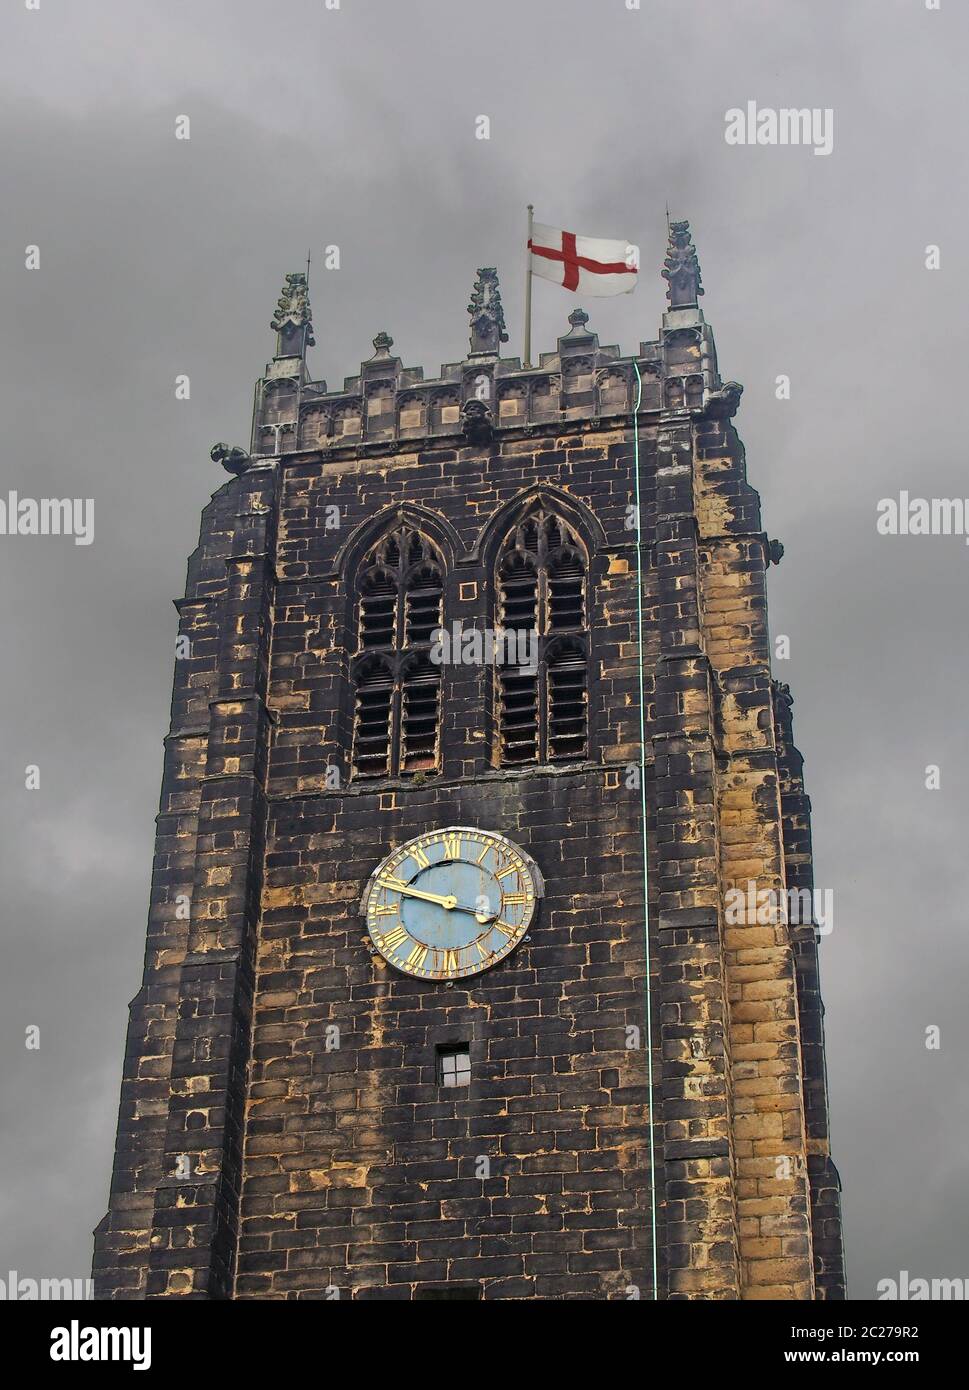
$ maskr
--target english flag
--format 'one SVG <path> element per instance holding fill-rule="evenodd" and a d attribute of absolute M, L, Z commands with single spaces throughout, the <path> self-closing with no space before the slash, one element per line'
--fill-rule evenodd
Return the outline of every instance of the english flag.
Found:
<path fill-rule="evenodd" d="M 625 241 L 586 237 L 534 222 L 528 244 L 530 273 L 587 296 L 612 296 L 631 292 L 637 284 L 639 259 L 638 248 Z"/>

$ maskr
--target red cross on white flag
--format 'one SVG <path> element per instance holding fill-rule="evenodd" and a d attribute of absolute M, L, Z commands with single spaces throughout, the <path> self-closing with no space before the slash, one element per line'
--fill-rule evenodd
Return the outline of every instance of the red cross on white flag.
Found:
<path fill-rule="evenodd" d="M 587 296 L 612 296 L 631 292 L 635 288 L 638 277 L 638 248 L 625 241 L 586 237 L 534 222 L 528 244 L 530 273 Z"/>

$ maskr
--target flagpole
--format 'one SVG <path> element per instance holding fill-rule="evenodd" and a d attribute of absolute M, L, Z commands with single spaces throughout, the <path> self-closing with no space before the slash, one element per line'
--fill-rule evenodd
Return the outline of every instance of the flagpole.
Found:
<path fill-rule="evenodd" d="M 530 359 L 531 351 L 531 304 L 532 284 L 531 261 L 531 245 L 533 225 L 533 205 L 529 204 L 527 208 L 526 278 L 525 285 L 524 361 L 522 366 L 528 369 L 531 365 Z"/>

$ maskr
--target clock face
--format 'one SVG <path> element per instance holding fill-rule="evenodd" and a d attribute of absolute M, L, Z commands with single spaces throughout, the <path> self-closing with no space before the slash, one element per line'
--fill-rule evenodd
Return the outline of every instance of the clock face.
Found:
<path fill-rule="evenodd" d="M 476 974 L 502 960 L 526 935 L 544 886 L 540 871 L 527 854 L 502 836 L 473 828 L 451 827 L 413 838 L 386 857 L 371 876 L 361 903 L 372 944 L 388 963 L 404 973 L 420 978 L 450 980 Z"/>

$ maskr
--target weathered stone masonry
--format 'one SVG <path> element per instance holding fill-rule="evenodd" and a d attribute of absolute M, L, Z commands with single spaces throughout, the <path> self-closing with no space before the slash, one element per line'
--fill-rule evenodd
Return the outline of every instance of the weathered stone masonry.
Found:
<path fill-rule="evenodd" d="M 495 277 L 482 271 L 473 297 L 471 354 L 431 382 L 393 356 L 387 334 L 341 392 L 310 379 L 305 359 L 313 338 L 304 276 L 290 276 L 276 315 L 277 353 L 258 385 L 251 450 L 213 450 L 233 475 L 207 506 L 179 614 L 188 649 L 177 662 L 158 827 L 144 981 L 131 1006 L 110 1208 L 96 1231 L 95 1291 L 102 1298 L 410 1298 L 454 1290 L 495 1298 L 844 1298 L 838 1180 L 830 1155 L 815 930 L 778 921 L 732 924 L 724 907 L 728 889 L 812 887 L 809 810 L 785 687 L 771 683 L 765 572 L 779 550 L 767 540 L 733 423 L 741 388 L 720 378 L 688 226 L 674 222 L 666 266 L 670 303 L 660 336 L 629 359 L 599 342 L 582 310 L 536 368 L 498 355 L 504 331 Z M 480 664 L 444 667 L 439 769 L 417 776 L 365 779 L 350 775 L 357 569 L 373 544 L 402 521 L 430 539 L 445 562 L 445 624 L 494 625 L 496 555 L 510 528 L 539 505 L 565 519 L 589 553 L 588 755 L 559 765 L 502 766 L 496 729 L 494 670 Z M 499 966 L 451 986 L 400 975 L 369 950 L 359 896 L 377 861 L 405 839 L 447 825 L 478 825 L 510 837 L 540 864 L 547 890 L 529 937 Z M 648 1095 L 639 724 L 633 360 L 641 372 L 640 448 L 654 1088 Z M 468 1042 L 473 1080 L 463 1092 L 438 1088 L 435 1048 Z M 652 1187 L 657 1211 L 658 1285 L 652 1288 Z"/>

